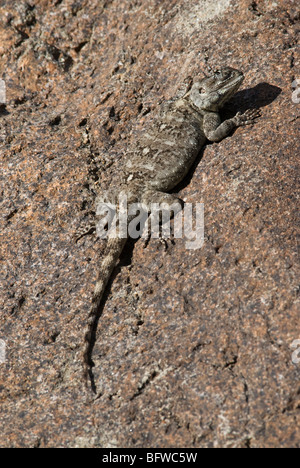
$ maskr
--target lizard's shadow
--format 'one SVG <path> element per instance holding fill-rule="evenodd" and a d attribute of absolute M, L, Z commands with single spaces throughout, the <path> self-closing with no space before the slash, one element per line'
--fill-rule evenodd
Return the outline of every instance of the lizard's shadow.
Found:
<path fill-rule="evenodd" d="M 267 83 L 260 83 L 254 87 L 237 92 L 224 108 L 221 113 L 221 117 L 222 121 L 232 117 L 239 111 L 243 113 L 250 108 L 261 108 L 268 105 L 277 98 L 277 96 L 281 93 L 281 89 Z M 92 370 L 94 366 L 92 359 L 92 353 L 96 340 L 96 333 L 100 319 L 102 315 L 104 307 L 111 292 L 111 286 L 123 266 L 131 264 L 134 246 L 139 239 L 133 239 L 129 238 L 120 257 L 119 263 L 114 269 L 104 293 L 102 300 L 92 332 L 91 343 L 88 359 L 91 365 L 90 374 L 90 378 L 93 392 L 96 393 L 95 379 Z M 190 182 L 198 165 L 202 158 L 206 145 L 201 150 L 188 174 L 184 179 L 172 192 L 177 193 L 186 187 Z"/>
<path fill-rule="evenodd" d="M 264 107 L 268 105 L 276 99 L 282 91 L 279 87 L 262 82 L 252 88 L 248 88 L 237 92 L 227 104 L 224 108 L 224 110 L 229 106 L 235 114 L 236 111 L 246 112 L 245 111 L 250 108 L 260 108 Z"/>
<path fill-rule="evenodd" d="M 247 109 L 264 107 L 268 105 L 276 99 L 282 91 L 279 87 L 263 82 L 252 88 L 245 89 L 237 92 L 228 103 L 225 104 L 224 109 L 220 112 L 222 121 L 233 117 L 238 112 L 244 113 Z M 171 192 L 177 193 L 187 187 L 193 177 L 194 173 L 202 158 L 207 145 L 214 144 L 208 141 L 201 150 L 188 174 L 176 188 Z M 234 134 L 236 129 L 231 132 L 231 134 L 228 138 Z"/>
<path fill-rule="evenodd" d="M 8 116 L 9 114 L 8 110 L 7 109 L 5 104 L 1 103 L 0 104 L 0 117 L 3 116 Z"/>

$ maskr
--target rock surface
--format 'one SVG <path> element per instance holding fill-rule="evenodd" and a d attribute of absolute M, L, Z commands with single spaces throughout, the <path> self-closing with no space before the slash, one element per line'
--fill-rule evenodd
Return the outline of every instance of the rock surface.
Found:
<path fill-rule="evenodd" d="M 297 254 L 299 167 L 299 106 L 292 85 L 299 75 L 299 50 L 297 44 L 299 13 L 296 1 L 205 0 L 81 0 L 2 0 L 0 8 L 0 77 L 6 84 L 6 104 L 0 107 L 1 297 L 0 339 L 7 358 L 0 365 L 1 447 L 299 447 L 300 366 L 295 341 L 300 339 L 299 316 L 299 262 Z M 99 323 L 93 354 L 95 383 L 99 397 L 92 402 L 82 387 L 80 357 L 83 335 L 97 269 L 105 246 L 92 233 L 75 242 L 76 231 L 90 219 L 96 192 L 107 188 L 113 176 L 121 172 L 128 141 L 137 137 L 143 125 L 150 120 L 158 103 L 172 96 L 186 75 L 202 75 L 208 64 L 213 67 L 226 64 L 243 70 L 247 79 L 227 110 L 229 116 L 248 107 L 262 107 L 262 116 L 256 126 L 241 128 L 221 143 L 207 145 L 192 176 L 179 189 L 180 196 L 188 201 L 205 203 L 205 245 L 199 250 L 186 250 L 184 238 L 166 249 L 153 239 L 145 250 L 141 242 L 129 243 L 118 267 Z"/>

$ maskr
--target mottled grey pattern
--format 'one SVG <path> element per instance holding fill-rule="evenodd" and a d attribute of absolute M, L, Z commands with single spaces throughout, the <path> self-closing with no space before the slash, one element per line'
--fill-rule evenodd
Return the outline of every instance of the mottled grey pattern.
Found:
<path fill-rule="evenodd" d="M 175 197 L 167 193 L 179 184 L 187 174 L 207 139 L 211 141 L 219 141 L 227 136 L 235 127 L 250 124 L 259 114 L 257 110 L 249 110 L 222 123 L 218 112 L 237 90 L 245 77 L 240 71 L 227 67 L 215 71 L 212 75 L 201 80 L 197 80 L 193 83 L 189 80 L 184 90 L 180 90 L 176 98 L 163 104 L 157 119 L 153 125 L 129 149 L 126 156 L 126 163 L 120 187 L 112 189 L 110 202 L 115 202 L 120 191 L 127 195 L 128 203 L 141 202 L 148 206 L 152 203 L 165 203 L 170 206 L 176 206 L 181 209 L 182 203 Z M 85 335 L 85 346 L 83 355 L 85 380 L 87 381 L 90 369 L 92 345 L 91 340 L 101 302 L 106 286 L 127 239 L 109 238 L 103 261 L 98 274 L 92 305 L 89 315 Z M 102 203 L 100 198 L 97 203 Z"/>

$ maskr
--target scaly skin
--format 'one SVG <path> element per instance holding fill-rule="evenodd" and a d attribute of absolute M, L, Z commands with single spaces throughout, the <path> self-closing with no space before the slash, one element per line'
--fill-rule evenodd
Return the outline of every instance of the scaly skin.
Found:
<path fill-rule="evenodd" d="M 182 209 L 182 202 L 173 195 L 167 194 L 184 179 L 207 140 L 217 142 L 228 136 L 235 127 L 252 124 L 259 115 L 259 110 L 249 110 L 242 114 L 238 112 L 235 117 L 221 122 L 219 111 L 238 89 L 245 78 L 240 71 L 228 67 L 224 67 L 201 80 L 195 80 L 194 84 L 189 83 L 187 89 L 172 100 L 165 102 L 162 106 L 156 121 L 127 152 L 127 160 L 124 171 L 122 184 L 112 190 L 108 201 L 116 205 L 119 193 L 125 194 L 128 200 L 128 204 L 140 202 L 150 208 L 151 203 L 163 203 L 172 208 L 174 214 Z M 99 270 L 90 312 L 85 333 L 85 343 L 83 357 L 85 382 L 87 383 L 91 367 L 92 337 L 103 295 L 109 279 L 126 243 L 127 238 L 115 238 L 109 235 L 106 249 L 102 263 Z M 98 200 L 97 209 L 104 201 Z"/>

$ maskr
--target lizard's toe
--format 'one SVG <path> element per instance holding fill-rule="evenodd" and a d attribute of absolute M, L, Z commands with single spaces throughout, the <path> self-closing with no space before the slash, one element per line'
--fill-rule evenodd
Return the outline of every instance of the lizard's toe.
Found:
<path fill-rule="evenodd" d="M 237 116 L 239 120 L 239 125 L 241 126 L 250 125 L 256 122 L 254 120 L 261 116 L 261 113 L 259 109 L 249 109 L 243 114 L 237 115 Z"/>

